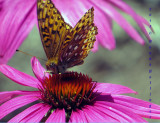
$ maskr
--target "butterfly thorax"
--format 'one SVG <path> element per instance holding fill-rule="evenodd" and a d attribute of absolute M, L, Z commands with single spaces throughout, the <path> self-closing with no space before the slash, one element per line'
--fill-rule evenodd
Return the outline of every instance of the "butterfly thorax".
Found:
<path fill-rule="evenodd" d="M 64 73 L 66 70 L 67 66 L 63 64 L 58 64 L 57 61 L 58 60 L 50 59 L 46 62 L 46 67 L 48 72 L 49 71 L 54 74 L 59 73 Z"/>

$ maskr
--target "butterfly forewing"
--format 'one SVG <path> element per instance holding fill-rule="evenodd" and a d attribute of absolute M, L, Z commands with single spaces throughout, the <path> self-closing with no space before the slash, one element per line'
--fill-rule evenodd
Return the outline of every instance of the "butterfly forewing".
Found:
<path fill-rule="evenodd" d="M 66 40 L 66 36 L 68 35 L 69 31 L 72 27 L 64 22 L 64 20 L 59 11 L 55 7 L 51 0 L 38 0 L 37 3 L 37 9 L 38 21 L 41 38 L 44 49 L 48 59 L 48 61 L 53 62 L 55 63 L 53 64 L 58 64 L 58 61 L 60 57 L 60 52 L 62 45 L 63 45 L 71 40 Z"/>
<path fill-rule="evenodd" d="M 77 65 L 82 64 L 84 59 L 89 53 L 89 52 L 93 47 L 94 43 L 96 39 L 95 35 L 99 32 L 97 32 L 97 27 L 95 26 L 93 22 L 94 18 L 94 14 L 93 13 L 94 9 L 92 8 L 88 10 L 88 11 L 81 19 L 71 31 L 70 36 L 71 36 L 71 40 L 68 45 L 63 51 L 62 49 L 62 60 L 63 64 L 67 64 L 67 67 L 71 67 Z"/>

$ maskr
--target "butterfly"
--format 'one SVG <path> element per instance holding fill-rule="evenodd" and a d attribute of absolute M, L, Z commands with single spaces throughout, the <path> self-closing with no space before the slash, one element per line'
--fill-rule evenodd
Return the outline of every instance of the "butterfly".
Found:
<path fill-rule="evenodd" d="M 39 30 L 40 34 L 42 43 L 48 60 L 46 63 L 46 66 L 47 70 L 52 72 L 53 73 L 63 73 L 67 70 L 66 69 L 74 66 L 83 64 L 84 60 L 88 55 L 90 51 L 93 47 L 95 40 L 96 42 L 96 37 L 95 37 L 98 33 L 97 28 L 94 24 L 94 12 L 93 14 L 94 9 L 93 7 L 87 11 L 84 15 L 78 22 L 74 28 L 64 21 L 64 19 L 61 15 L 59 11 L 55 6 L 51 0 L 37 0 L 37 11 Z"/>

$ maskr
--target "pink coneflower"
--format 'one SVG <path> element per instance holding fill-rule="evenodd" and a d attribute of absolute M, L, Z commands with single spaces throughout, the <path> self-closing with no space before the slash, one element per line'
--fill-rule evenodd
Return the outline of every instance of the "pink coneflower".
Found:
<path fill-rule="evenodd" d="M 0 92 L 0 104 L 1 102 L 0 111 L 0 119 L 6 116 L 10 113 L 28 104 L 32 103 L 32 105 L 14 117 L 9 120 L 9 122 L 57 122 L 147 122 L 141 117 L 156 119 L 160 119 L 160 106 L 155 104 L 138 99 L 128 96 L 122 95 L 120 94 L 131 93 L 136 93 L 136 92 L 127 87 L 120 85 L 105 83 L 99 83 L 95 82 L 90 78 L 86 75 L 80 73 L 74 72 L 67 72 L 63 74 L 57 74 L 49 75 L 34 56 L 31 61 L 33 71 L 36 77 L 36 78 L 21 72 L 7 65 L 0 65 L 0 71 L 9 78 L 19 84 L 24 86 L 28 86 L 39 89 L 36 91 L 22 91 Z"/>
<path fill-rule="evenodd" d="M 95 52 L 98 50 L 98 46 L 99 44 L 105 48 L 111 50 L 115 48 L 115 40 L 112 31 L 112 20 L 116 21 L 132 38 L 141 44 L 144 44 L 144 40 L 141 37 L 136 31 L 122 16 L 114 7 L 116 7 L 128 14 L 133 18 L 147 37 L 150 40 L 149 36 L 146 31 L 144 25 L 145 24 L 149 27 L 149 23 L 144 19 L 135 13 L 135 12 L 131 7 L 121 0 L 116 1 L 112 0 L 101 0 L 97 1 L 85 0 L 76 0 L 78 1 L 70 0 L 54 0 L 53 2 L 60 11 L 65 19 L 65 21 L 74 26 L 86 11 L 93 6 L 95 9 L 95 23 L 99 29 L 99 34 L 95 43 L 94 47 L 91 51 Z M 36 0 L 0 0 L 0 26 L 0 64 L 8 62 L 20 45 L 24 40 L 27 36 L 31 30 L 34 24 L 37 17 L 35 17 L 36 13 Z"/>
<path fill-rule="evenodd" d="M 33 27 L 36 22 L 36 15 L 34 11 L 36 11 L 36 2 L 33 2 L 33 0 L 0 0 L 0 64 L 3 64 L 8 62 L 11 58 L 15 52 L 21 44 L 25 39 Z"/>
<path fill-rule="evenodd" d="M 52 0 L 56 7 L 58 8 L 65 20 L 67 22 L 73 26 L 75 25 L 85 12 L 93 6 L 95 10 L 95 24 L 98 28 L 99 30 L 99 34 L 97 37 L 97 41 L 96 41 L 93 49 L 91 50 L 94 52 L 96 52 L 98 50 L 98 46 L 99 44 L 105 48 L 109 49 L 110 50 L 114 49 L 116 45 L 115 43 L 115 39 L 112 32 L 112 20 L 113 20 L 120 25 L 121 29 L 122 27 L 126 33 L 136 41 L 141 44 L 143 45 L 144 44 L 144 40 L 142 38 L 137 32 L 127 21 L 116 9 L 117 8 L 131 16 L 133 18 L 147 38 L 150 39 L 150 38 L 144 26 L 145 25 L 149 26 L 150 24 L 142 17 L 137 14 L 131 7 L 121 0 Z"/>

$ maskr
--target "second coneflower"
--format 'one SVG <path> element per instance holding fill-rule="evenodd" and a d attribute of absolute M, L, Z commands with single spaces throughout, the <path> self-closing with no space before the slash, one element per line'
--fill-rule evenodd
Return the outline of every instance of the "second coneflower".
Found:
<path fill-rule="evenodd" d="M 36 22 L 36 15 L 34 11 L 36 10 L 36 2 L 32 0 L 0 0 L 0 64 L 7 64 L 8 62 L 11 58 L 22 43 L 26 38 L 32 29 Z"/>
<path fill-rule="evenodd" d="M 66 21 L 67 22 L 73 26 L 74 26 L 79 19 L 83 14 L 86 11 L 90 8 L 93 7 L 95 8 L 95 23 L 97 26 L 99 30 L 99 35 L 97 36 L 97 40 L 94 45 L 94 48 L 91 50 L 94 52 L 98 51 L 98 47 L 99 45 L 107 49 L 111 50 L 115 49 L 116 45 L 116 43 L 112 30 L 112 21 L 115 21 L 131 38 L 137 42 L 143 45 L 145 43 L 143 39 L 138 33 L 134 27 L 125 19 L 117 9 L 120 10 L 125 13 L 132 17 L 145 35 L 148 39 L 149 41 L 150 37 L 145 28 L 145 26 L 146 24 L 149 28 L 150 25 L 144 18 L 137 14 L 133 8 L 124 1 L 122 0 L 52 0 L 56 6 L 61 12 L 63 16 Z"/>
<path fill-rule="evenodd" d="M 148 122 L 142 117 L 156 119 L 160 119 L 160 106 L 155 104 L 138 99 L 129 96 L 121 95 L 119 94 L 132 93 L 136 93 L 136 92 L 125 86 L 107 83 L 101 83 L 95 82 L 90 78 L 86 75 L 73 72 L 68 72 L 61 74 L 55 74 L 51 76 L 47 73 L 45 73 L 45 69 L 43 68 L 35 57 L 32 58 L 32 68 L 34 73 L 37 78 L 31 76 L 21 72 L 7 65 L 0 65 L 0 71 L 9 78 L 19 84 L 36 88 L 39 90 L 35 91 L 23 91 L 23 90 L 0 92 L 0 104 L 1 102 L 0 111 L 0 120 L 12 112 L 30 103 L 30 107 L 21 112 L 17 115 L 10 119 L 9 122 Z"/>

